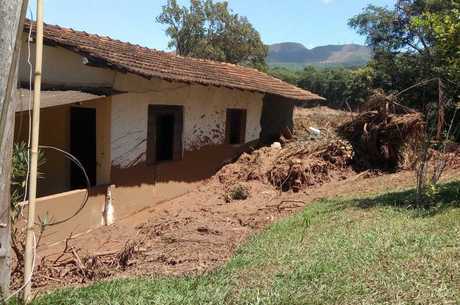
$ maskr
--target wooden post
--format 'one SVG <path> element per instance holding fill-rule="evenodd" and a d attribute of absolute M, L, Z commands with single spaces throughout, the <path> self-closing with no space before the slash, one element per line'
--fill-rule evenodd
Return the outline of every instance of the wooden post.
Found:
<path fill-rule="evenodd" d="M 28 214 L 25 249 L 24 264 L 24 303 L 28 303 L 31 298 L 32 277 L 36 244 L 34 228 L 35 228 L 35 211 L 37 179 L 38 148 L 39 136 L 40 110 L 41 85 L 42 65 L 43 43 L 43 0 L 37 0 L 37 4 L 36 49 L 34 83 L 34 95 L 32 117 L 32 130 L 30 154 L 30 174 L 29 183 L 28 206 Z"/>
<path fill-rule="evenodd" d="M 17 66 L 20 50 L 20 41 L 28 0 L 1 0 L 0 5 L 0 111 L 0 298 L 3 299 L 8 293 L 10 278 L 10 236 L 11 232 L 10 223 L 10 187 L 11 161 L 14 125 L 15 104 L 12 103 L 12 98 L 15 91 L 17 80 Z"/>

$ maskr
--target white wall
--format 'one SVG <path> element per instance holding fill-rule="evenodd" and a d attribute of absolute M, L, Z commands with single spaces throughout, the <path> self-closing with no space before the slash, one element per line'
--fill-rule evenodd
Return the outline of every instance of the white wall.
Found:
<path fill-rule="evenodd" d="M 192 151 L 211 144 L 223 144 L 225 140 L 226 109 L 231 108 L 247 109 L 246 142 L 257 140 L 261 132 L 260 122 L 263 100 L 262 94 L 217 87 L 194 85 L 156 80 L 148 80 L 129 74 L 118 74 L 115 84 L 115 89 L 122 91 L 129 91 L 130 93 L 113 96 L 112 101 L 112 165 L 117 167 L 124 168 L 146 161 L 148 105 L 184 105 L 184 125 L 183 142 L 185 151 Z"/>

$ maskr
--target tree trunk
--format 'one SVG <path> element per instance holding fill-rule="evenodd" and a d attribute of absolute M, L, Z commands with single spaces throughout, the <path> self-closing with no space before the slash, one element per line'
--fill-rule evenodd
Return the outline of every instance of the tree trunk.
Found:
<path fill-rule="evenodd" d="M 27 7 L 28 0 L 0 0 L 0 295 L 3 299 L 8 293 L 8 289 L 10 280 L 10 255 L 11 251 L 10 242 L 10 193 L 11 160 L 13 139 L 15 104 L 12 103 L 14 94 L 16 94 L 17 74 L 17 66 L 21 42 L 20 38 L 22 33 L 23 24 Z"/>

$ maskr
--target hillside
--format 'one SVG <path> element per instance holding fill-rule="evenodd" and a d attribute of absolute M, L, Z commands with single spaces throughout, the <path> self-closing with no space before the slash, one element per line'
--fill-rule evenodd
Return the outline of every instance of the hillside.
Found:
<path fill-rule="evenodd" d="M 371 52 L 369 47 L 355 44 L 335 45 L 320 46 L 310 49 L 299 43 L 287 42 L 270 45 L 267 61 L 270 66 L 282 66 L 294 68 L 302 68 L 308 65 L 321 66 L 333 66 L 337 65 L 350 66 L 358 66 L 366 64 L 369 60 L 371 56 Z"/>

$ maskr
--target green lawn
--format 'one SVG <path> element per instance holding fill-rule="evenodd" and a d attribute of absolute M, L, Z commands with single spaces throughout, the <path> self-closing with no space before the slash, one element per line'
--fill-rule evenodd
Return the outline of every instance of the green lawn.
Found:
<path fill-rule="evenodd" d="M 408 191 L 358 199 L 322 200 L 308 207 L 301 213 L 273 225 L 265 231 L 255 236 L 242 246 L 231 261 L 215 272 L 202 276 L 174 278 L 147 278 L 131 280 L 120 280 L 96 284 L 86 288 L 61 290 L 38 298 L 33 304 L 124 304 L 157 304 L 161 305 L 174 304 L 393 304 L 460 304 L 460 182 L 453 182 L 443 185 L 435 196 L 438 207 L 429 211 L 419 211 L 409 208 L 414 193 Z"/>

